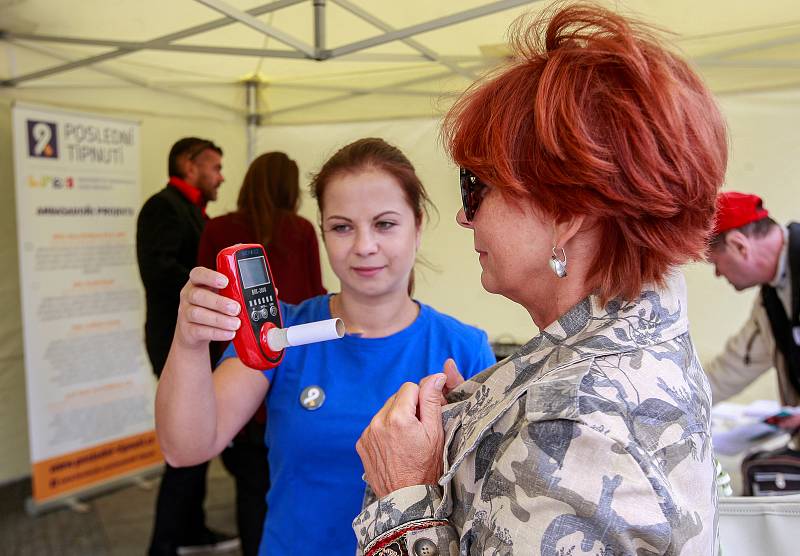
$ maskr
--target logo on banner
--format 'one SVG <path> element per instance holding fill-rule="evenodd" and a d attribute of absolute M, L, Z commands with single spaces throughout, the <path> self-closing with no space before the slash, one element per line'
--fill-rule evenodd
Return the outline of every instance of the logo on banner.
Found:
<path fill-rule="evenodd" d="M 75 182 L 72 176 L 63 177 L 55 176 L 44 176 L 36 177 L 32 175 L 28 175 L 27 183 L 30 188 L 44 188 L 51 187 L 54 189 L 64 189 L 62 188 L 70 189 L 74 188 Z"/>
<path fill-rule="evenodd" d="M 53 159 L 58 158 L 57 125 L 52 122 L 33 120 L 27 120 L 28 140 L 28 151 L 30 157 L 41 158 L 49 158 Z"/>

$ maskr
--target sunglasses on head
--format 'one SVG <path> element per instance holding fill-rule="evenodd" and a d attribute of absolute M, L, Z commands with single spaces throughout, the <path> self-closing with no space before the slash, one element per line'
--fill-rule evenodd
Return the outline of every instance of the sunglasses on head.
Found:
<path fill-rule="evenodd" d="M 464 213 L 467 221 L 472 221 L 479 207 L 484 195 L 484 191 L 488 186 L 467 168 L 460 167 L 460 188 Z"/>

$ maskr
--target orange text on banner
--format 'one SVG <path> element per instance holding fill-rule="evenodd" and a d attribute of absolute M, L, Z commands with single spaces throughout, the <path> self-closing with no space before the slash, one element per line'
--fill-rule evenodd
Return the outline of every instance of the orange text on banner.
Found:
<path fill-rule="evenodd" d="M 38 462 L 33 464 L 33 498 L 37 501 L 43 501 L 71 491 L 110 479 L 130 471 L 160 463 L 162 459 L 154 430 L 144 433 L 127 437 Z"/>

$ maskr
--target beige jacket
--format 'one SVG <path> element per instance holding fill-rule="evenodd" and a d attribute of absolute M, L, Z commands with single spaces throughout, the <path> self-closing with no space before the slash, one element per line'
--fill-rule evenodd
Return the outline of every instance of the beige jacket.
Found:
<path fill-rule="evenodd" d="M 777 369 L 781 401 L 783 405 L 796 406 L 800 405 L 800 398 L 789 380 L 784 358 L 776 346 L 768 316 L 759 293 L 754 302 L 749 318 L 738 332 L 728 340 L 723 351 L 705 366 L 712 392 L 713 403 L 718 403 L 738 393 L 765 372 L 773 367 Z M 788 239 L 784 244 L 775 278 L 771 283 L 775 288 L 788 314 L 791 314 L 791 279 L 788 261 Z"/>
<path fill-rule="evenodd" d="M 443 417 L 445 430 L 444 473 L 437 485 L 408 486 L 378 500 L 368 492 L 364 509 L 353 523 L 361 554 L 368 556 L 543 555 L 663 555 L 708 556 L 716 553 L 717 498 L 710 432 L 710 390 L 687 330 L 685 287 L 682 276 L 675 275 L 666 290 L 646 290 L 635 303 L 613 301 L 601 307 L 594 296 L 582 301 L 514 354 L 451 392 Z"/>

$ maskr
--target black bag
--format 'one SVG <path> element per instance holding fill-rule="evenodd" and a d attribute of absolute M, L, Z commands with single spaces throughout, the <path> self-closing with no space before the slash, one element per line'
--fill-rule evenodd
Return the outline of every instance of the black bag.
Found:
<path fill-rule="evenodd" d="M 787 446 L 773 450 L 756 452 L 747 456 L 742 463 L 743 492 L 746 496 L 766 496 L 796 494 L 800 494 L 800 451 Z"/>

